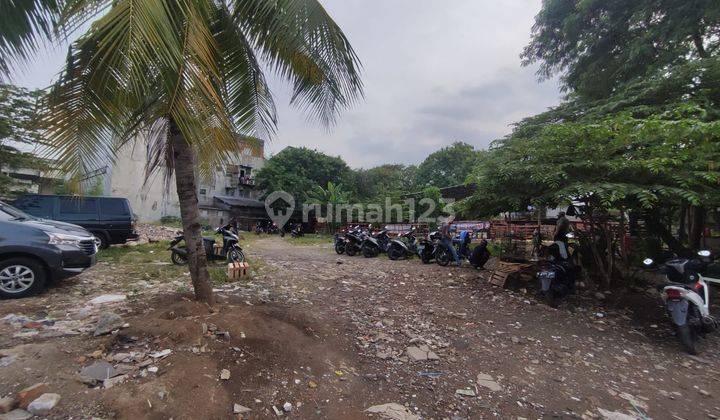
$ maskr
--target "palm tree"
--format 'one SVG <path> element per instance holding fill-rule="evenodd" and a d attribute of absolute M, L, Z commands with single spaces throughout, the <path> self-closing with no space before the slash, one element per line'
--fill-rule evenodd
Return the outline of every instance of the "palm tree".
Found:
<path fill-rule="evenodd" d="M 328 181 L 327 188 L 317 185 L 311 190 L 308 199 L 309 202 L 313 204 L 326 205 L 328 209 L 326 215 L 331 232 L 335 232 L 338 224 L 337 222 L 333 221 L 334 218 L 332 213 L 329 209 L 331 205 L 334 211 L 338 211 L 337 205 L 348 203 L 349 197 L 349 193 L 343 189 L 342 185 Z"/>
<path fill-rule="evenodd" d="M 214 299 L 202 243 L 196 184 L 197 177 L 208 175 L 218 166 L 228 161 L 255 137 L 271 137 L 275 132 L 276 114 L 272 96 L 263 72 L 264 67 L 293 83 L 292 103 L 328 127 L 340 112 L 362 96 L 358 59 L 344 34 L 317 0 L 65 0 L 60 7 L 42 9 L 46 21 L 56 22 L 56 34 L 71 33 L 91 21 L 91 28 L 71 45 L 64 70 L 45 101 L 44 126 L 48 141 L 64 171 L 76 176 L 111 162 L 120 148 L 140 138 L 145 139 L 148 153 L 144 180 L 157 170 L 164 170 L 168 184 L 174 175 L 189 258 L 189 266 L 196 297 L 213 305 Z M 35 4 L 47 1 L 53 4 L 55 0 L 34 0 Z"/>

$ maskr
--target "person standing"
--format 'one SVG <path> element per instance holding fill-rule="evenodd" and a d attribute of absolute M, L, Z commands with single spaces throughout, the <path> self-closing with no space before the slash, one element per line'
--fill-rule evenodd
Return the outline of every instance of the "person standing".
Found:
<path fill-rule="evenodd" d="M 462 265 L 454 245 L 452 243 L 451 227 L 454 221 L 454 216 L 449 216 L 446 220 L 441 226 L 440 233 L 441 239 L 441 243 L 449 249 L 454 260 L 458 267 Z"/>

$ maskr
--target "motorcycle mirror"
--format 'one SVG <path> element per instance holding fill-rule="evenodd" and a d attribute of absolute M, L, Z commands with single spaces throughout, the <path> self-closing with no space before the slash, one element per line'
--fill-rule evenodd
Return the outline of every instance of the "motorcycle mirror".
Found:
<path fill-rule="evenodd" d="M 652 265 L 654 261 L 650 258 L 647 258 L 643 260 L 643 264 L 647 266 L 648 266 Z"/>
<path fill-rule="evenodd" d="M 702 257 L 709 257 L 711 254 L 712 253 L 708 250 L 700 250 L 699 252 L 698 250 L 698 255 Z"/>

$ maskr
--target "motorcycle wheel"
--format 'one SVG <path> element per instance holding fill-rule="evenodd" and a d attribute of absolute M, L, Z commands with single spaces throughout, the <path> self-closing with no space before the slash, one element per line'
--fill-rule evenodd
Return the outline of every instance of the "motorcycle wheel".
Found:
<path fill-rule="evenodd" d="M 356 247 L 353 245 L 347 245 L 345 251 L 348 256 L 355 256 L 355 255 L 357 251 Z"/>
<path fill-rule="evenodd" d="M 697 347 L 698 335 L 696 330 L 687 324 L 678 327 L 678 337 L 682 345 L 686 352 L 692 355 L 698 355 Z"/>
<path fill-rule="evenodd" d="M 174 265 L 185 265 L 189 262 L 188 261 L 187 257 L 173 250 L 172 252 L 171 250 L 171 259 Z M 184 247 L 179 247 L 183 249 L 186 247 L 182 246 Z"/>
<path fill-rule="evenodd" d="M 402 255 L 401 251 L 395 247 L 391 247 L 388 251 L 388 258 L 393 261 L 396 260 L 400 259 Z"/>
<path fill-rule="evenodd" d="M 345 252 L 345 245 L 341 243 L 336 243 L 334 248 L 336 253 L 339 255 L 344 254 Z"/>
<path fill-rule="evenodd" d="M 556 294 L 552 289 L 552 286 L 551 289 L 546 292 L 544 298 L 547 305 L 553 308 L 557 308 L 559 305 L 559 301 Z"/>
<path fill-rule="evenodd" d="M 423 252 L 421 255 L 421 259 L 422 263 L 426 264 L 430 264 L 432 259 L 431 254 L 427 253 L 428 252 Z"/>
<path fill-rule="evenodd" d="M 441 249 L 443 250 L 439 250 L 436 256 L 436 261 L 438 265 L 442 266 L 446 266 L 449 264 L 450 260 L 450 256 L 449 252 L 445 249 Z"/>
<path fill-rule="evenodd" d="M 377 249 L 378 248 L 364 246 L 366 247 L 362 247 L 362 253 L 365 258 L 370 258 L 377 257 L 379 253 Z"/>
<path fill-rule="evenodd" d="M 244 254 L 241 250 L 235 249 L 231 249 L 228 253 L 227 258 L 228 262 L 244 262 L 245 260 Z"/>

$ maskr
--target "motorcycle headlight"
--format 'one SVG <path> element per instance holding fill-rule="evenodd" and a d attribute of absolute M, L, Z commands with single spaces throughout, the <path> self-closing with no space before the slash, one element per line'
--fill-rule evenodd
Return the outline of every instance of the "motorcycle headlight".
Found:
<path fill-rule="evenodd" d="M 48 243 L 54 245 L 70 245 L 79 246 L 80 241 L 88 239 L 88 238 L 81 237 L 73 235 L 64 234 L 58 233 L 52 233 L 46 232 L 49 238 Z"/>
<path fill-rule="evenodd" d="M 648 266 L 652 265 L 654 261 L 650 258 L 647 258 L 643 260 L 643 264 L 646 266 Z"/>
<path fill-rule="evenodd" d="M 699 252 L 698 250 L 698 255 L 702 257 L 709 257 L 711 254 L 712 253 L 708 250 L 700 250 Z"/>

